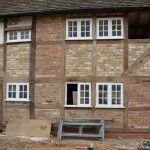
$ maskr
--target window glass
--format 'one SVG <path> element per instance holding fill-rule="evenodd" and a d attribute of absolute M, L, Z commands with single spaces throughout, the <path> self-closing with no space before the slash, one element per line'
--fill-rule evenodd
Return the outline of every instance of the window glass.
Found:
<path fill-rule="evenodd" d="M 97 105 L 100 106 L 106 106 L 110 107 L 117 106 L 123 106 L 123 85 L 120 83 L 105 83 L 107 84 L 101 83 L 97 83 Z"/>
<path fill-rule="evenodd" d="M 29 95 L 28 90 L 29 86 L 28 83 L 23 84 L 19 83 L 12 83 L 14 84 L 8 83 L 7 86 L 7 99 L 10 100 L 8 99 L 13 100 L 21 100 L 19 99 L 24 100 L 28 100 Z"/>
<path fill-rule="evenodd" d="M 67 32 L 66 34 L 68 39 L 69 38 L 75 39 L 86 38 L 90 38 L 91 36 L 91 19 L 74 19 L 72 20 L 67 20 L 67 26 L 68 24 L 67 29 L 68 34 Z"/>

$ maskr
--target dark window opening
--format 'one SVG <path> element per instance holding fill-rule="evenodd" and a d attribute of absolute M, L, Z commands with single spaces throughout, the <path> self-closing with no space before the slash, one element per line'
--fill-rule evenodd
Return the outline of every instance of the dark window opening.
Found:
<path fill-rule="evenodd" d="M 150 13 L 130 13 L 128 17 L 129 21 L 128 19 L 129 23 L 128 21 L 129 27 L 129 31 L 128 33 L 129 39 L 150 39 Z"/>
<path fill-rule="evenodd" d="M 76 84 L 67 84 L 67 105 L 77 105 L 77 97 L 78 85 Z"/>

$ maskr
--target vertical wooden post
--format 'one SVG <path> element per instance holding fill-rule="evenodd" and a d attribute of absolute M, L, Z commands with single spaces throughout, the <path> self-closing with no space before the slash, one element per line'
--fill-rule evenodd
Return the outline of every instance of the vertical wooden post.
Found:
<path fill-rule="evenodd" d="M 66 30 L 65 25 L 65 17 L 63 13 L 62 18 L 62 36 L 61 34 L 62 38 L 61 36 L 62 43 L 61 58 L 61 96 L 60 109 L 60 113 L 61 117 L 64 117 L 65 115 L 64 104 L 65 106 L 65 60 L 66 56 L 65 49 L 65 30 L 66 32 L 65 28 Z"/>
<path fill-rule="evenodd" d="M 3 83 L 2 90 L 2 109 L 1 107 L 2 111 L 2 124 L 5 124 L 6 119 L 5 114 L 5 105 L 4 98 L 6 94 L 6 85 L 7 81 L 6 83 L 7 78 L 6 80 L 7 76 L 6 72 L 7 58 L 7 47 L 6 43 L 7 39 L 7 32 L 5 30 L 7 27 L 7 21 L 8 23 L 7 18 L 4 18 L 4 39 L 3 43 L 4 41 L 3 46 L 3 74 L 4 72 L 3 77 L 3 81 L 2 85 Z"/>
<path fill-rule="evenodd" d="M 35 59 L 36 55 L 36 16 L 32 16 L 32 21 L 31 36 L 30 52 L 30 59 L 29 74 L 29 88 L 30 94 L 29 92 L 30 97 L 29 95 L 30 99 L 30 111 L 29 109 L 30 115 L 30 119 L 35 119 L 35 73 L 36 57 Z"/>
<path fill-rule="evenodd" d="M 96 16 L 94 13 L 92 20 L 92 24 L 93 24 L 92 28 L 92 32 L 93 36 L 92 34 L 93 39 L 92 54 L 92 87 L 91 85 L 92 89 L 91 91 L 92 95 L 91 97 L 92 105 L 92 109 L 91 113 L 92 117 L 95 117 L 95 103 L 96 105 L 95 101 L 96 97 L 95 92 L 96 91 L 95 86 L 96 82 L 95 84 L 96 70 Z"/>
<path fill-rule="evenodd" d="M 124 70 L 125 72 L 128 68 L 128 14 L 126 13 L 124 17 L 124 38 L 125 36 L 124 43 Z M 128 126 L 128 101 L 126 87 L 127 89 L 126 82 L 124 85 L 124 94 L 125 92 L 124 97 L 124 104 L 125 108 L 123 112 L 123 128 L 127 128 Z"/>
<path fill-rule="evenodd" d="M 128 68 L 128 14 L 126 13 L 124 17 L 124 39 L 125 37 L 124 42 L 124 70 L 125 72 Z"/>

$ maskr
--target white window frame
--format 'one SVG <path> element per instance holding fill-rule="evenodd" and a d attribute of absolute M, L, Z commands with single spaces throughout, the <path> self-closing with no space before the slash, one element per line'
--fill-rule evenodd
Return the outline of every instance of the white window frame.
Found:
<path fill-rule="evenodd" d="M 63 107 L 91 107 L 91 83 L 87 82 L 86 83 L 80 82 L 81 83 L 77 82 L 79 83 L 73 82 L 74 83 L 70 82 L 67 82 L 65 85 L 65 106 Z M 77 93 L 77 105 L 68 105 L 67 102 L 67 85 L 69 84 L 76 84 L 77 86 L 77 90 L 78 88 Z M 89 85 L 89 104 L 80 104 L 80 85 Z"/>
<path fill-rule="evenodd" d="M 99 108 L 124 108 L 123 103 L 123 83 L 110 83 L 104 82 L 100 83 L 101 82 L 97 83 L 96 84 L 96 107 Z M 99 99 L 99 90 L 98 89 L 99 85 L 107 85 L 108 89 L 108 104 L 100 104 L 98 103 Z M 121 103 L 119 104 L 112 104 L 112 85 L 120 85 L 121 87 Z"/>
<path fill-rule="evenodd" d="M 67 19 L 66 22 L 66 40 L 85 40 L 92 39 L 92 19 L 90 18 L 83 18 L 79 19 Z M 81 21 L 90 21 L 90 36 L 88 37 L 81 37 Z M 68 32 L 69 21 L 77 21 L 77 37 L 69 37 L 68 34 L 69 30 Z"/>
<path fill-rule="evenodd" d="M 6 101 L 29 101 L 29 83 L 7 83 L 6 94 Z M 19 91 L 20 93 L 19 88 L 20 85 L 24 85 L 22 86 L 26 85 L 27 87 L 27 98 L 19 98 Z M 9 98 L 8 94 L 9 96 L 9 86 L 11 85 L 15 85 L 16 87 L 16 98 Z"/>
<path fill-rule="evenodd" d="M 113 18 L 97 18 L 96 25 L 97 33 L 96 31 L 97 35 L 97 39 L 124 39 L 124 31 L 123 18 L 121 17 L 115 17 Z M 121 36 L 113 36 L 112 33 L 112 20 L 121 20 Z M 99 21 L 102 20 L 102 21 L 107 20 L 108 22 L 108 36 L 104 36 L 103 34 L 103 36 L 99 36 Z"/>
<path fill-rule="evenodd" d="M 31 31 L 29 30 L 22 30 L 18 31 L 8 31 L 7 34 L 7 42 L 22 42 L 31 41 Z M 29 33 L 29 38 L 27 39 L 21 39 L 21 32 L 25 32 L 28 31 Z M 10 40 L 9 38 L 10 36 L 8 35 L 12 32 L 13 34 L 13 32 L 17 32 L 17 39 Z"/>

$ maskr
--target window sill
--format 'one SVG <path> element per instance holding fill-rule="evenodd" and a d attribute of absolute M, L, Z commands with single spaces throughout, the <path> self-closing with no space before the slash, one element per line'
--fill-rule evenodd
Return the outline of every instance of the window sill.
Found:
<path fill-rule="evenodd" d="M 22 41 L 18 40 L 12 41 L 14 40 L 10 41 L 6 41 L 5 43 L 7 44 L 8 43 L 20 43 L 27 42 L 31 42 L 31 40 L 20 40 Z"/>
<path fill-rule="evenodd" d="M 64 105 L 65 108 L 69 107 L 76 108 L 92 108 L 92 106 L 88 105 L 89 106 L 83 105 L 85 106 L 77 105 Z"/>
<path fill-rule="evenodd" d="M 111 109 L 117 109 L 115 108 L 120 109 L 124 109 L 126 107 L 122 106 L 95 106 L 95 108 L 104 108 L 108 109 L 106 108 Z"/>
<path fill-rule="evenodd" d="M 96 40 L 122 40 L 126 38 L 123 37 L 117 37 L 111 38 L 113 37 L 109 38 L 98 38 L 100 37 L 96 38 Z"/>
<path fill-rule="evenodd" d="M 64 40 L 68 41 L 71 40 L 69 41 L 82 40 L 93 40 L 93 38 L 67 38 Z"/>
<path fill-rule="evenodd" d="M 30 102 L 30 100 L 11 100 L 7 99 L 4 101 L 9 102 Z"/>

